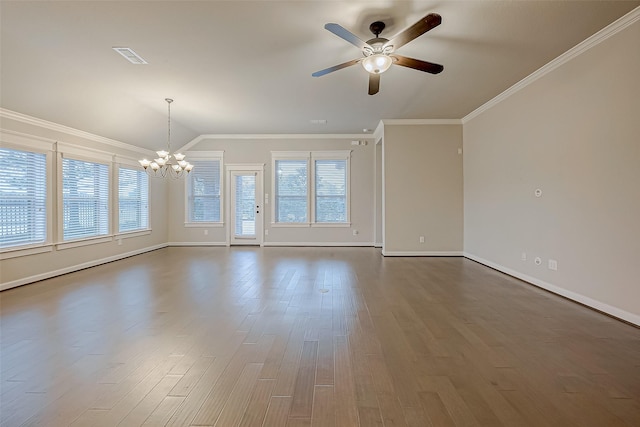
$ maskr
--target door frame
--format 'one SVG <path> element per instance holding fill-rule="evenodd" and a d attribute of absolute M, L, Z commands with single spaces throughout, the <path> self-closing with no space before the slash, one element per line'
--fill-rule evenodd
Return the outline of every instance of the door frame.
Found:
<path fill-rule="evenodd" d="M 231 183 L 233 172 L 256 173 L 256 203 L 260 208 L 260 213 L 256 215 L 256 239 L 244 244 L 249 245 L 256 245 L 263 246 L 264 242 L 264 172 L 265 163 L 244 163 L 242 164 L 227 164 L 226 167 L 225 203 L 226 207 L 226 218 L 228 218 L 228 223 L 226 235 L 226 246 L 231 246 L 233 237 L 233 233 L 232 229 L 235 225 L 235 220 L 232 216 L 232 210 L 236 207 L 232 207 L 231 198 Z M 233 242 L 234 245 L 241 245 L 244 243 Z"/>

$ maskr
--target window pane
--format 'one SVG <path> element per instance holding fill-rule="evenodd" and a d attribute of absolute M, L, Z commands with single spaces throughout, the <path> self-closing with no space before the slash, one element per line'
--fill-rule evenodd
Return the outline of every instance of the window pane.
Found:
<path fill-rule="evenodd" d="M 221 222 L 220 195 L 220 188 L 221 184 L 220 173 L 220 160 L 198 160 L 192 162 L 194 168 L 188 177 L 189 181 L 188 186 L 188 222 Z"/>
<path fill-rule="evenodd" d="M 108 210 L 109 188 L 109 174 L 108 165 L 64 158 L 62 162 L 63 176 L 63 240 L 68 240 L 105 235 L 109 233 L 109 214 Z"/>
<path fill-rule="evenodd" d="M 276 196 L 275 201 L 276 222 L 286 222 L 290 223 L 303 222 L 307 222 L 307 160 L 276 160 L 275 165 Z"/>
<path fill-rule="evenodd" d="M 347 183 L 346 176 L 346 160 L 316 160 L 315 163 L 315 221 L 319 223 L 326 222 L 346 222 L 347 218 L 346 187 Z"/>
<path fill-rule="evenodd" d="M 256 231 L 255 228 L 256 223 L 255 219 L 256 211 L 255 189 L 256 179 L 256 175 L 235 175 L 235 236 L 255 236 Z"/>
<path fill-rule="evenodd" d="M 119 188 L 119 202 L 118 206 L 119 212 L 119 231 L 121 232 L 148 229 L 148 175 L 143 171 L 129 169 L 121 167 L 119 170 L 119 178 L 118 182 Z"/>
<path fill-rule="evenodd" d="M 7 149 L 0 149 L 0 248 L 42 243 L 46 240 L 46 222 L 47 218 L 46 205 L 46 154 Z"/>

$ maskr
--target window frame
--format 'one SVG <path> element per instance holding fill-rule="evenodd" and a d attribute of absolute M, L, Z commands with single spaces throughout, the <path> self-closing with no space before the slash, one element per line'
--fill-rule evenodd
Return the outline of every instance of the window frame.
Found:
<path fill-rule="evenodd" d="M 0 146 L 5 149 L 36 153 L 45 155 L 45 225 L 46 229 L 44 242 L 30 243 L 0 248 L 0 260 L 41 253 L 51 252 L 53 248 L 53 206 L 54 201 L 53 192 L 53 188 L 54 172 L 53 161 L 55 149 L 55 141 L 7 130 L 0 130 Z"/>
<path fill-rule="evenodd" d="M 113 222 L 114 226 L 114 233 L 117 238 L 132 237 L 146 234 L 150 234 L 151 230 L 150 199 L 150 179 L 148 174 L 137 163 L 137 165 L 132 162 L 126 162 L 119 158 L 114 176 L 115 183 L 114 186 L 114 206 L 116 207 L 114 210 L 114 218 Z M 146 192 L 147 198 L 146 202 L 147 208 L 147 222 L 146 227 L 142 227 L 135 229 L 123 231 L 120 230 L 120 172 L 122 169 L 131 170 L 143 174 L 147 177 L 146 182 Z"/>
<path fill-rule="evenodd" d="M 56 249 L 61 250 L 88 245 L 108 242 L 113 241 L 114 217 L 113 212 L 114 206 L 113 191 L 114 193 L 113 162 L 113 155 L 105 153 L 101 151 L 84 148 L 80 148 L 69 144 L 65 144 L 58 142 L 57 167 L 57 202 L 58 228 Z M 64 220 L 63 167 L 63 159 L 67 159 L 92 163 L 106 165 L 108 175 L 107 180 L 108 184 L 107 211 L 107 234 L 83 237 L 75 239 L 64 240 Z"/>
<path fill-rule="evenodd" d="M 313 200 L 312 208 L 311 227 L 347 227 L 351 225 L 350 214 L 351 213 L 350 202 L 351 197 L 350 190 L 350 166 L 351 150 L 345 150 L 343 151 L 315 151 L 311 153 L 311 159 L 313 178 L 311 200 Z M 345 221 L 341 222 L 318 222 L 316 218 L 317 199 L 316 192 L 316 160 L 322 160 L 345 161 Z"/>
<path fill-rule="evenodd" d="M 351 221 L 350 217 L 351 211 L 351 205 L 350 201 L 351 197 L 350 163 L 352 150 L 340 150 L 336 151 L 271 151 L 271 178 L 272 194 L 270 198 L 271 206 L 271 221 L 270 225 L 273 227 L 325 227 L 330 228 L 351 227 Z M 307 222 L 278 222 L 276 208 L 277 195 L 276 188 L 276 160 L 307 160 Z M 315 160 L 345 160 L 346 188 L 346 205 L 345 222 L 316 222 L 316 170 Z"/>
<path fill-rule="evenodd" d="M 187 175 L 184 184 L 184 226 L 187 228 L 200 228 L 223 227 L 225 223 L 224 194 L 224 151 L 205 151 L 201 152 L 195 151 L 190 151 L 185 153 L 193 162 L 195 171 L 197 167 L 195 162 L 208 161 L 219 161 L 219 199 L 220 210 L 219 215 L 220 221 L 192 221 L 190 218 L 191 211 L 192 185 L 192 179 L 191 174 Z"/>
<path fill-rule="evenodd" d="M 310 223 L 311 213 L 310 199 L 311 189 L 311 181 L 310 152 L 298 151 L 293 151 L 289 152 L 272 152 L 272 156 L 271 173 L 272 177 L 271 218 L 271 225 L 274 227 L 308 227 Z M 302 161 L 306 162 L 307 174 L 307 200 L 306 213 L 307 221 L 303 222 L 277 222 L 277 200 L 278 196 L 277 191 L 277 170 L 276 165 L 277 161 L 288 161 Z"/>

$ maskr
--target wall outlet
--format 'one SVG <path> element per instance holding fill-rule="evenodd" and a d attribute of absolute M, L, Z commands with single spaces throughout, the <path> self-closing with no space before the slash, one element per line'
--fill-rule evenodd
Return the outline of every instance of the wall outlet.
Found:
<path fill-rule="evenodd" d="M 534 260 L 535 265 L 539 265 L 538 266 L 542 264 L 542 259 L 540 257 L 536 257 Z"/>
<path fill-rule="evenodd" d="M 268 235 L 269 234 L 269 230 L 267 229 L 265 229 L 264 232 L 265 235 Z"/>
<path fill-rule="evenodd" d="M 206 237 L 207 236 L 209 231 L 206 229 L 203 231 L 203 233 Z"/>
<path fill-rule="evenodd" d="M 557 271 L 558 266 L 557 261 L 558 260 L 549 259 L 548 262 L 548 267 L 550 270 Z"/>
<path fill-rule="evenodd" d="M 521 261 L 525 261 L 527 260 L 527 256 L 526 252 L 522 252 L 521 255 Z"/>
<path fill-rule="evenodd" d="M 425 243 L 425 238 L 424 236 L 420 236 L 419 239 L 419 243 Z"/>
<path fill-rule="evenodd" d="M 117 241 L 117 245 L 120 246 L 122 245 L 122 239 L 118 239 Z"/>
<path fill-rule="evenodd" d="M 355 229 L 353 230 L 352 231 L 353 236 L 355 236 L 359 234 L 358 230 Z"/>

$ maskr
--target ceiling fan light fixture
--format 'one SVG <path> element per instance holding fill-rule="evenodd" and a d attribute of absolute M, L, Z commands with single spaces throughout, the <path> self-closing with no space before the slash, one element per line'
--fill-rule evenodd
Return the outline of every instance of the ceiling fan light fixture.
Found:
<path fill-rule="evenodd" d="M 392 58 L 390 56 L 380 53 L 368 56 L 362 61 L 362 65 L 366 71 L 372 74 L 380 74 L 384 72 L 389 69 L 393 62 Z"/>

